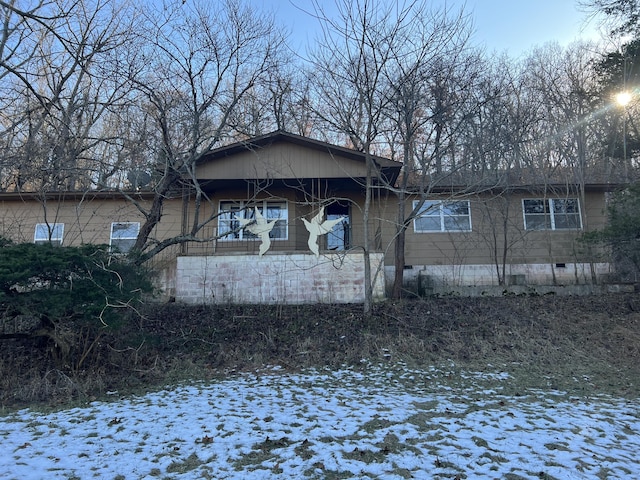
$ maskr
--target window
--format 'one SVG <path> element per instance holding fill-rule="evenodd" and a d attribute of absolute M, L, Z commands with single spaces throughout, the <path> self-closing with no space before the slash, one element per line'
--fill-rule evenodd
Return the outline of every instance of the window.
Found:
<path fill-rule="evenodd" d="M 471 224 L 470 205 L 469 201 L 425 201 L 414 220 L 414 231 L 418 233 L 435 232 L 456 232 L 471 231 Z M 419 201 L 414 201 L 413 205 L 415 209 L 419 205 Z"/>
<path fill-rule="evenodd" d="M 523 199 L 524 222 L 526 230 L 574 230 L 582 228 L 580 211 L 578 199 L 572 198 L 565 198 L 563 199 Z"/>
<path fill-rule="evenodd" d="M 138 235 L 140 227 L 139 222 L 113 222 L 111 226 L 110 245 L 113 251 L 120 253 L 127 253 L 134 245 Z"/>
<path fill-rule="evenodd" d="M 257 201 L 256 203 L 227 201 L 228 202 L 220 202 L 220 215 L 218 219 L 218 227 L 221 240 L 242 240 L 257 239 L 256 235 L 243 228 L 236 217 L 244 219 L 253 219 L 255 216 L 255 206 L 267 222 L 276 221 L 269 235 L 273 239 L 279 239 L 283 240 L 288 238 L 287 224 L 288 220 L 288 211 L 286 202 Z"/>
<path fill-rule="evenodd" d="M 57 246 L 62 245 L 64 228 L 64 223 L 55 223 L 51 224 L 47 223 L 38 223 L 35 228 L 34 243 L 37 244 L 46 244 L 50 243 Z"/>

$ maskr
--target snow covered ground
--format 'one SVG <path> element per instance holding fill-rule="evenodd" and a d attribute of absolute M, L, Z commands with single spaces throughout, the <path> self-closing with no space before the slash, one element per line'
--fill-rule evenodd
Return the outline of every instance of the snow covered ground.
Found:
<path fill-rule="evenodd" d="M 337 478 L 386 479 L 477 478 L 540 479 L 640 478 L 640 402 L 608 397 L 574 398 L 560 392 L 525 392 L 517 396 L 500 395 L 500 385 L 510 381 L 507 374 L 469 373 L 465 375 L 438 370 L 422 371 L 369 366 L 365 368 L 290 374 L 278 369 L 209 383 L 181 386 L 174 389 L 44 414 L 27 409 L 0 417 L 0 479 L 196 479 Z M 455 383 L 441 381 L 456 374 Z"/>

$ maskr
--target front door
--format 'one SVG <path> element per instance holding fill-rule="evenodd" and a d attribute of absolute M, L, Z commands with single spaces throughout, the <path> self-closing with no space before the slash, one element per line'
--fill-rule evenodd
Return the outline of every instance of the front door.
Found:
<path fill-rule="evenodd" d="M 351 233 L 349 208 L 348 204 L 342 204 L 338 202 L 334 202 L 326 207 L 326 220 L 335 220 L 342 217 L 344 219 L 335 225 L 334 226 L 331 232 L 326 235 L 326 249 L 330 251 L 344 251 L 350 248 L 350 235 Z"/>

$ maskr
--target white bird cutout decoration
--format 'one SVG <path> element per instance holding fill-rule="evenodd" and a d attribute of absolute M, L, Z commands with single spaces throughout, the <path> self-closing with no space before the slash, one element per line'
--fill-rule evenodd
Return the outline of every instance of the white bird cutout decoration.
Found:
<path fill-rule="evenodd" d="M 324 207 L 321 207 L 319 213 L 316 215 L 309 221 L 302 217 L 305 226 L 309 233 L 308 245 L 311 251 L 318 257 L 319 255 L 319 248 L 317 242 L 318 236 L 326 234 L 332 231 L 333 227 L 337 224 L 343 221 L 346 217 L 341 217 L 337 219 L 323 221 L 324 215 Z"/>
<path fill-rule="evenodd" d="M 235 216 L 235 219 L 239 221 L 243 228 L 247 230 L 261 239 L 261 243 L 259 249 L 259 255 L 262 256 L 269 249 L 271 244 L 270 233 L 276 223 L 276 219 L 269 222 L 263 217 L 257 207 L 255 209 L 255 219 L 246 219 Z"/>

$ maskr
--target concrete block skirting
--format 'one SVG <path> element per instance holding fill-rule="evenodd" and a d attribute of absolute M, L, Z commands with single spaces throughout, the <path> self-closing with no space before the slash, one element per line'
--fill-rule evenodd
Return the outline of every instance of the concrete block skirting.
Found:
<path fill-rule="evenodd" d="M 176 301 L 193 304 L 231 303 L 244 304 L 302 304 L 325 303 L 360 303 L 364 301 L 364 255 L 360 253 L 322 255 L 318 257 L 310 254 L 267 254 L 261 257 L 257 255 L 183 256 L 177 258 L 175 297 Z M 384 298 L 384 272 L 379 268 L 383 261 L 383 253 L 370 254 L 372 272 L 381 271 L 374 280 L 373 297 L 377 300 Z"/>
<path fill-rule="evenodd" d="M 460 287 L 475 287 L 499 286 L 495 265 L 413 265 L 404 271 L 404 280 L 405 288 L 420 294 L 451 292 Z M 508 265 L 505 274 L 505 282 L 506 286 L 525 287 L 559 285 L 592 285 L 594 275 L 597 282 L 603 282 L 612 272 L 612 266 L 607 263 L 597 263 L 593 264 L 583 263 L 561 264 L 514 264 Z M 391 283 L 394 277 L 394 266 L 386 266 L 387 288 L 391 288 Z"/>

